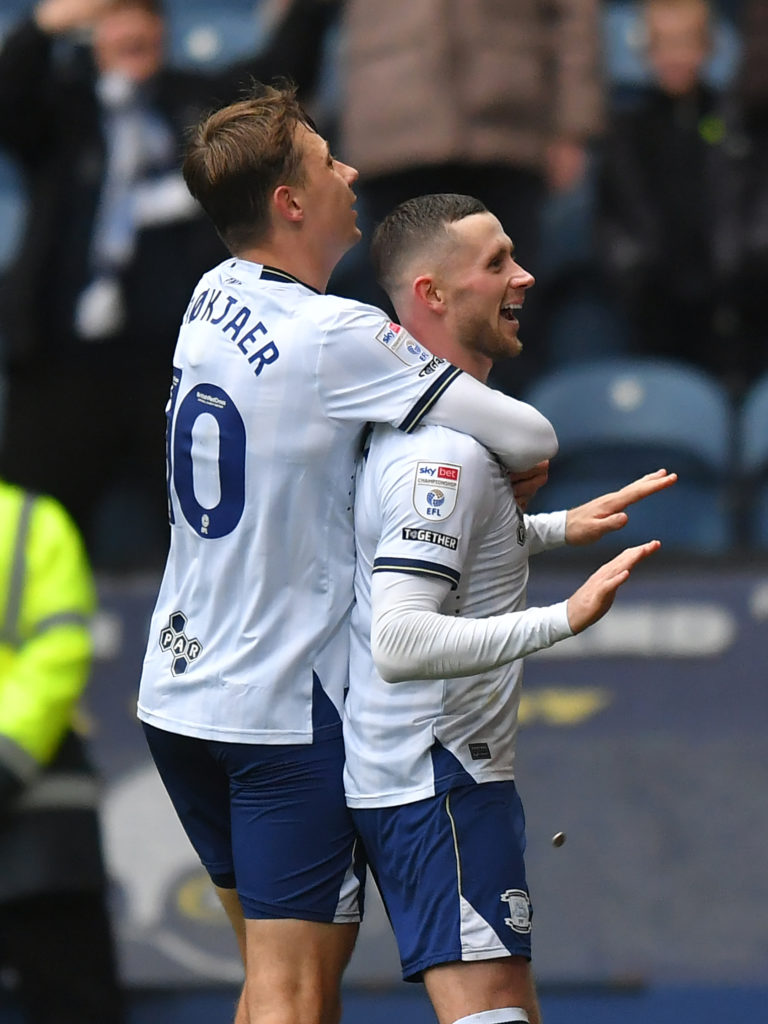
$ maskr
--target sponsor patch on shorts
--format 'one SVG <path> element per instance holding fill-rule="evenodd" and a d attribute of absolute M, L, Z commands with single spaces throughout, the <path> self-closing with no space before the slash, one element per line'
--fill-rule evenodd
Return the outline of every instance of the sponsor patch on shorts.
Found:
<path fill-rule="evenodd" d="M 456 550 L 458 543 L 458 538 L 453 536 L 421 528 L 403 527 L 402 532 L 402 539 L 406 541 L 429 543 L 452 550 Z"/>
<path fill-rule="evenodd" d="M 508 905 L 510 917 L 505 917 L 505 923 L 514 931 L 525 935 L 531 931 L 531 917 L 530 900 L 527 893 L 519 889 L 509 889 L 500 895 L 500 900 Z"/>

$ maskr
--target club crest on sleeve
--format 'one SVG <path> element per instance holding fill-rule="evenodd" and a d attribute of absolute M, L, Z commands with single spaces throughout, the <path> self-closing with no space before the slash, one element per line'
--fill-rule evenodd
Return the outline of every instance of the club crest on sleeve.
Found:
<path fill-rule="evenodd" d="M 405 365 L 413 366 L 427 364 L 433 359 L 432 354 L 425 349 L 399 324 L 393 322 L 389 322 L 384 324 L 375 336 L 376 340 L 392 351 Z"/>
<path fill-rule="evenodd" d="M 433 523 L 447 519 L 454 510 L 457 500 L 461 470 L 461 466 L 434 462 L 419 462 L 416 466 L 414 481 L 413 504 L 416 511 L 421 518 Z"/>

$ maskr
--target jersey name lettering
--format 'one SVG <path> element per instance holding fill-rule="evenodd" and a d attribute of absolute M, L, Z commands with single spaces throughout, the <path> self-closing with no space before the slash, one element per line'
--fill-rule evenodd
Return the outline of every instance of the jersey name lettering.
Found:
<path fill-rule="evenodd" d="M 220 326 L 223 333 L 229 335 L 252 366 L 256 376 L 260 375 L 265 366 L 275 362 L 279 356 L 279 351 L 274 341 L 269 340 L 262 344 L 269 333 L 267 327 L 260 321 L 255 322 L 241 338 L 241 333 L 252 317 L 252 312 L 246 305 L 239 304 L 236 297 L 228 294 L 222 297 L 222 289 L 206 289 L 193 298 L 184 317 L 184 324 L 198 319 Z"/>

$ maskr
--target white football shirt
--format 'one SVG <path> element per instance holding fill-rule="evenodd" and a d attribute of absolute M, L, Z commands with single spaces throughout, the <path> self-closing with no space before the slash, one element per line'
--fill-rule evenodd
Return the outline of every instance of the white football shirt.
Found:
<path fill-rule="evenodd" d="M 517 507 L 506 471 L 484 447 L 464 433 L 428 425 L 408 437 L 381 425 L 374 429 L 368 453 L 359 470 L 355 513 L 358 563 L 355 578 L 356 606 L 352 614 L 350 685 L 344 712 L 345 786 L 348 804 L 353 807 L 389 806 L 417 801 L 463 783 L 513 778 L 522 664 L 520 659 L 463 677 L 385 682 L 376 669 L 371 651 L 371 580 L 375 573 L 406 573 L 443 581 L 451 587 L 439 610 L 441 615 L 483 620 L 525 609 L 529 554 L 564 543 L 565 512 L 526 517 Z M 571 634 L 564 603 L 525 611 L 521 624 L 531 651 Z M 510 625 L 502 623 L 506 636 Z"/>
<path fill-rule="evenodd" d="M 203 276 L 184 316 L 174 357 L 167 440 L 171 540 L 168 558 L 150 628 L 139 693 L 138 714 L 143 721 L 184 735 L 237 742 L 272 743 L 312 742 L 313 691 L 316 714 L 318 685 L 340 715 L 348 677 L 349 613 L 352 603 L 355 554 L 352 525 L 355 464 L 366 421 L 381 421 L 412 430 L 461 371 L 428 353 L 401 326 L 389 323 L 381 310 L 319 293 L 281 271 L 238 259 L 229 259 Z"/>

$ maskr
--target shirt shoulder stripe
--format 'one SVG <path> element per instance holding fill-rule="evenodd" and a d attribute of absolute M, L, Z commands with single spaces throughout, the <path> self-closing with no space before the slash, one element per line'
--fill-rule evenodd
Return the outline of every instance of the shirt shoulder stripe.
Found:
<path fill-rule="evenodd" d="M 428 389 L 421 395 L 401 424 L 397 428 L 407 433 L 412 432 L 421 422 L 447 388 L 464 372 L 453 365 L 449 365 L 432 383 Z"/>

